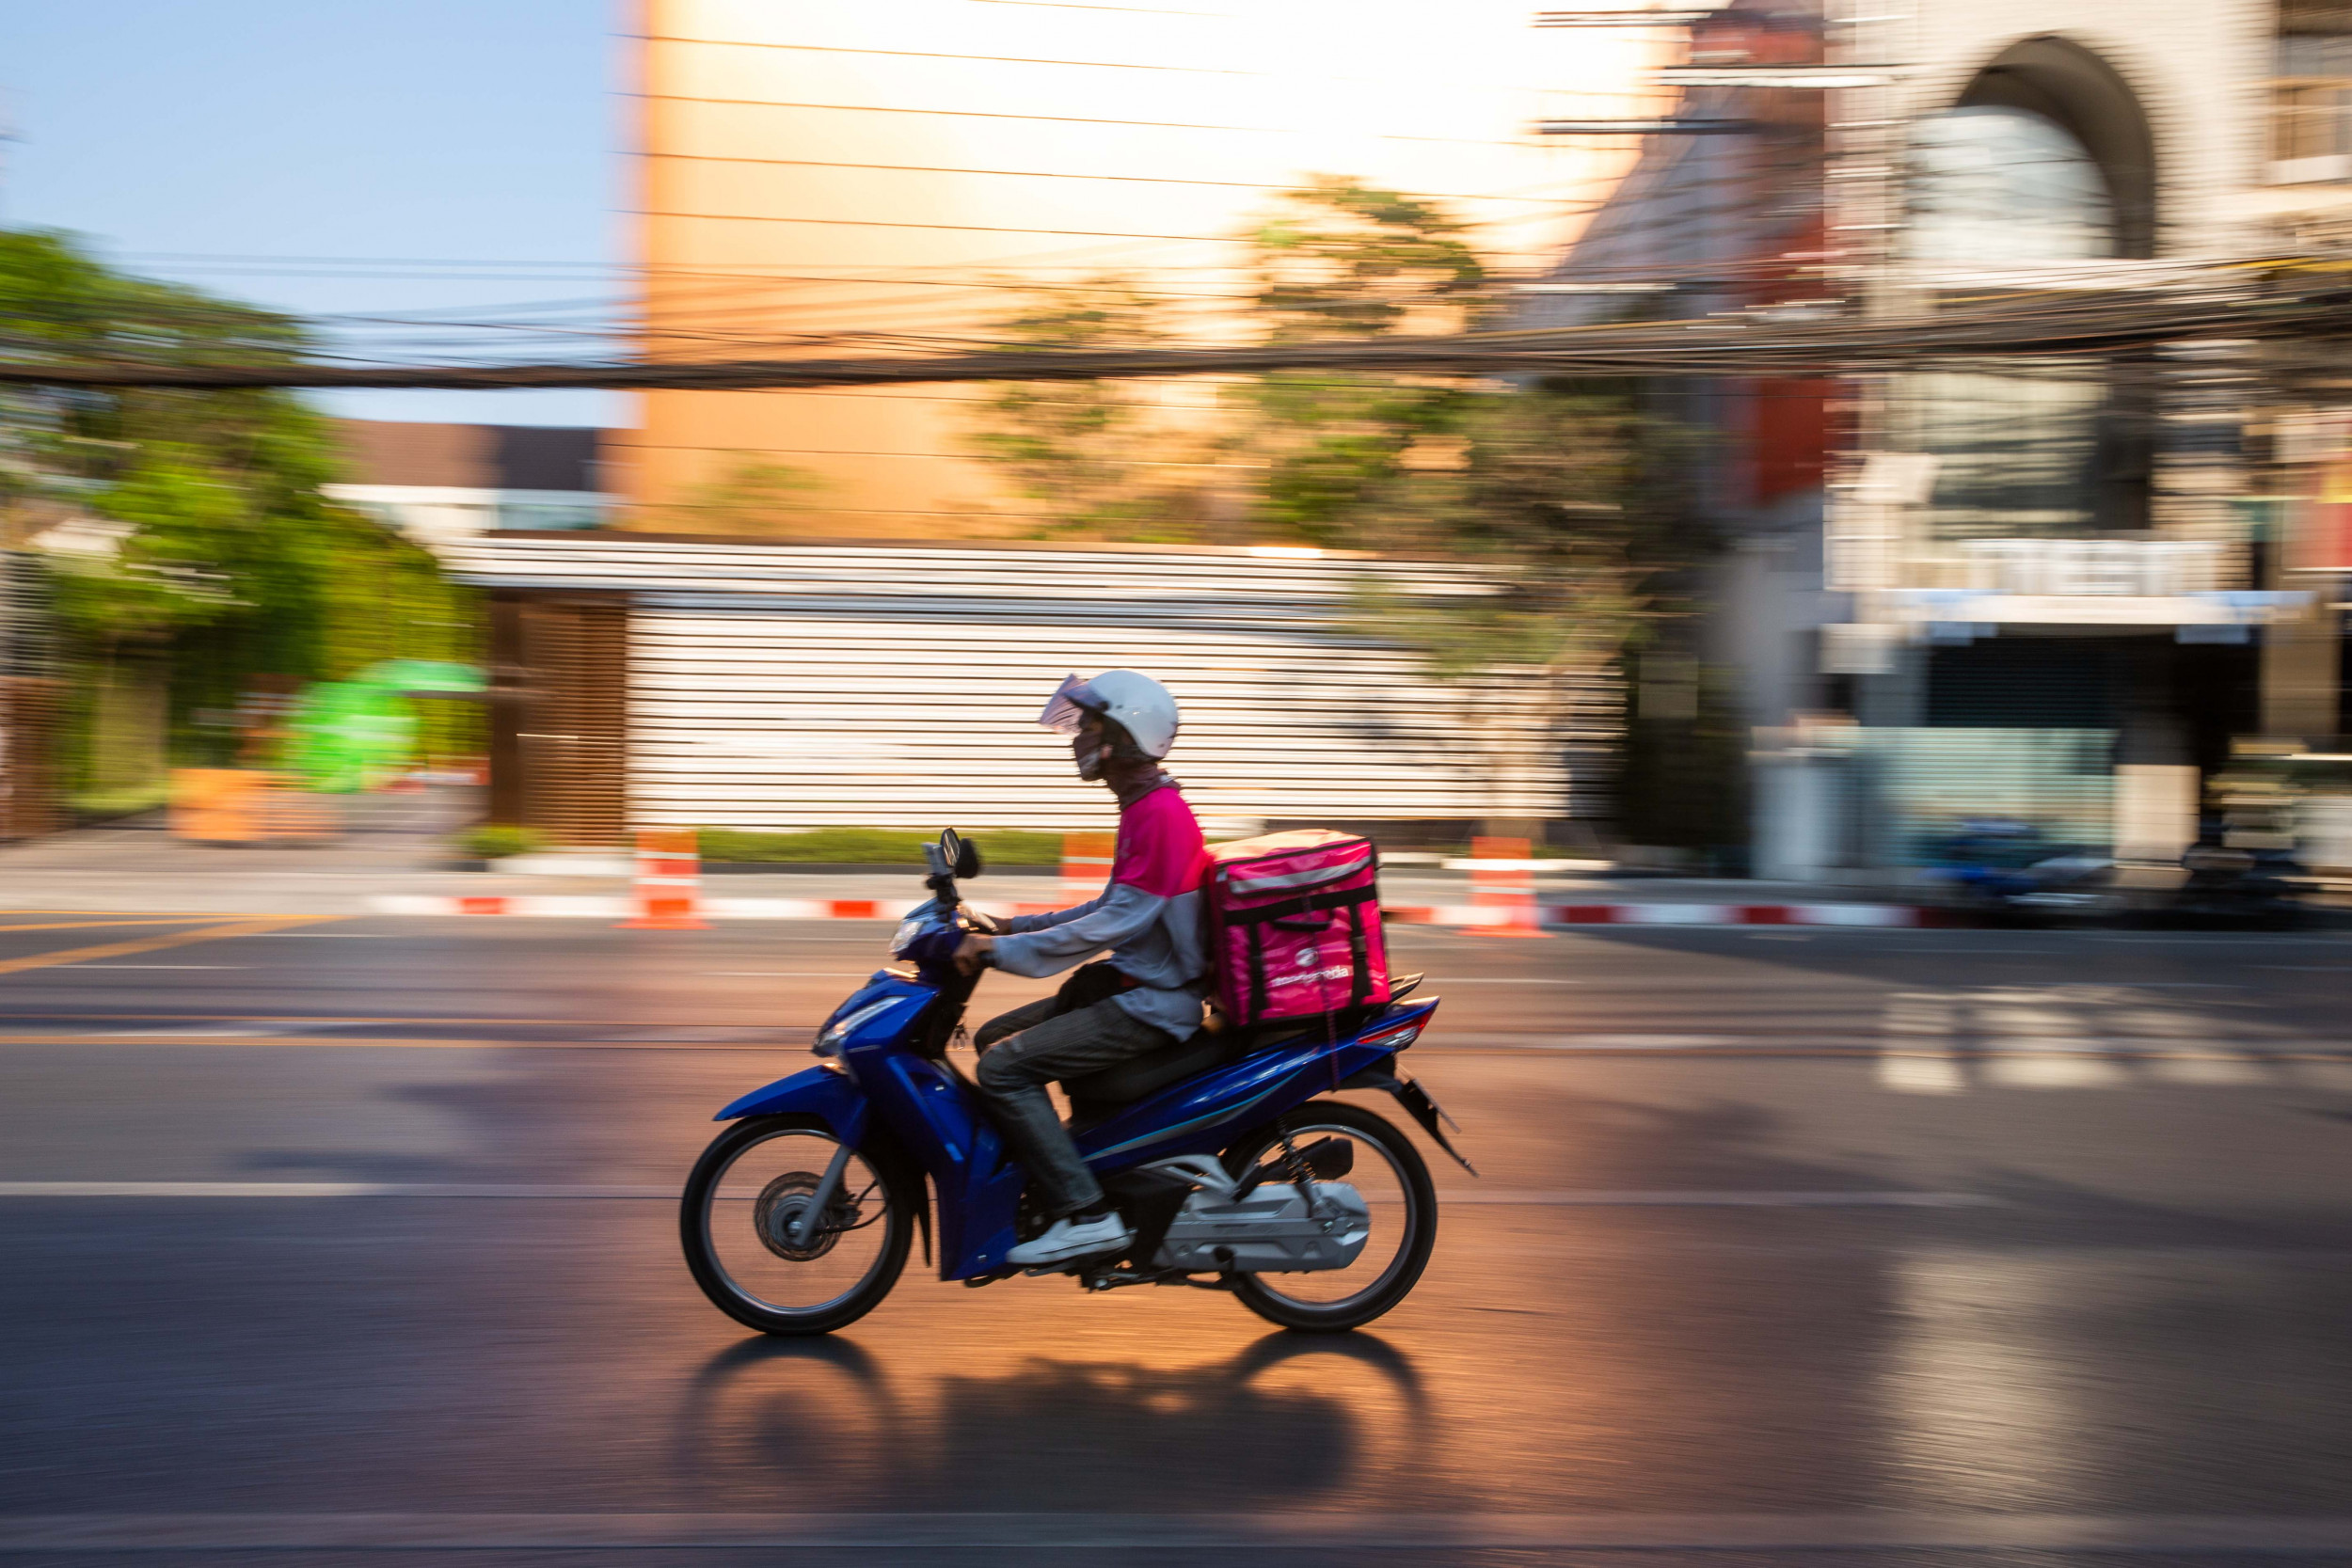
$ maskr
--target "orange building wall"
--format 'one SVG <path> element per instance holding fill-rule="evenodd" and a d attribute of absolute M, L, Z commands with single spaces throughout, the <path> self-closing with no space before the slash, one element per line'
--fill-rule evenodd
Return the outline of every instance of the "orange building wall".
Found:
<path fill-rule="evenodd" d="M 1461 0 L 1454 6 L 1260 0 L 1229 12 L 993 0 L 909 0 L 882 8 L 817 0 L 641 0 L 639 243 L 646 349 L 656 356 L 783 352 L 813 334 L 977 337 L 1024 301 L 1020 287 L 1116 275 L 1212 306 L 1242 289 L 1235 240 L 1287 188 L 1327 171 L 1447 199 L 1500 261 L 1532 267 L 1554 256 L 1627 163 L 1629 149 L 1534 136 L 1535 119 L 1654 108 L 1636 85 L 1666 41 L 1656 32 L 1531 29 L 1525 0 Z M 637 526 L 691 531 L 682 500 L 751 457 L 809 471 L 823 483 L 784 524 L 789 533 L 881 538 L 1020 535 L 1037 520 L 963 450 L 982 388 L 947 386 L 865 390 L 644 394 L 640 427 L 612 454 Z M 1197 386 L 1163 394 L 1177 403 L 1211 401 Z"/>

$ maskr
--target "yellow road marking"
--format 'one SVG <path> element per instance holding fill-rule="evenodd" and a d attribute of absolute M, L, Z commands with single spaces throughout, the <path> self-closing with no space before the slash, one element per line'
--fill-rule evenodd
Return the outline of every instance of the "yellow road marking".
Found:
<path fill-rule="evenodd" d="M 73 949 L 0 961 L 0 974 L 161 950 L 197 942 L 264 934 L 296 925 L 319 923 L 337 917 L 314 916 L 281 916 L 237 921 L 195 930 Z"/>
<path fill-rule="evenodd" d="M 24 915 L 68 915 L 84 917 L 95 924 L 135 924 L 151 921 L 161 923 L 264 919 L 307 920 L 338 920 L 365 918 L 360 916 L 317 916 L 268 911 L 216 911 L 171 914 L 161 911 L 135 911 L 125 913 L 121 919 L 103 918 L 106 911 L 86 909 L 41 909 L 0 907 L 0 919 Z"/>
<path fill-rule="evenodd" d="M 807 1045 L 770 1041 L 647 1042 L 596 1040 L 532 1040 L 503 1038 L 306 1037 L 297 1036 L 173 1035 L 160 1032 L 156 1034 L 62 1035 L 0 1035 L 0 1046 L 127 1046 L 142 1048 L 161 1046 L 437 1049 L 498 1050 L 696 1051 L 806 1053 Z"/>
<path fill-rule="evenodd" d="M 0 925 L 0 934 L 16 931 L 34 931 L 166 925 L 189 925 L 220 920 L 218 915 L 188 915 L 172 917 L 147 917 L 33 924 L 13 924 Z"/>

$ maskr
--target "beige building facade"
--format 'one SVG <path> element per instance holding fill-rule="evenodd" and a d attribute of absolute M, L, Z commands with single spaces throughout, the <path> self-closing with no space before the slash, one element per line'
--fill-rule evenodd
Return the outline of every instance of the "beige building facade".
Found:
<path fill-rule="evenodd" d="M 986 337 L 1047 287 L 1120 277 L 1163 302 L 1177 323 L 1232 332 L 1244 234 L 1290 189 L 1327 173 L 1443 201 L 1496 262 L 1532 269 L 1558 252 L 1629 163 L 1630 142 L 1542 136 L 1542 119 L 1655 110 L 1655 89 L 1641 85 L 1680 35 L 1664 29 L 1538 30 L 1522 0 L 1467 0 L 1448 8 L 1363 0 L 1260 0 L 1230 8 L 936 0 L 860 8 L 815 0 L 641 0 L 639 241 L 644 342 L 654 356 L 759 355 L 830 338 L 852 346 Z M 920 387 L 872 390 L 651 393 L 610 456 L 634 528 L 897 539 L 1024 536 L 1040 519 L 970 449 L 981 387 Z M 1159 388 L 1169 403 L 1215 407 L 1214 387 Z M 748 494 L 774 499 L 764 518 L 735 503 Z"/>

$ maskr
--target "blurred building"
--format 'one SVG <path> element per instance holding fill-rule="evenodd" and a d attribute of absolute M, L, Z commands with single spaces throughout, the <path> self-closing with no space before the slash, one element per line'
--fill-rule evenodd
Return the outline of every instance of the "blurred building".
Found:
<path fill-rule="evenodd" d="M 423 545 L 437 547 L 489 531 L 594 529 L 605 525 L 619 500 L 604 488 L 605 456 L 612 434 L 593 428 L 517 426 L 336 420 L 350 482 L 323 486 L 326 495 L 400 529 Z"/>
<path fill-rule="evenodd" d="M 1358 624 L 1365 579 L 1389 577 L 1422 594 L 1470 584 L 1459 568 L 1283 550 L 736 544 L 609 533 L 480 536 L 447 551 L 454 574 L 489 593 L 492 617 L 492 816 L 574 844 L 614 844 L 632 826 L 707 826 L 777 831 L 827 826 L 1107 828 L 1115 812 L 1105 793 L 1073 777 L 1067 741 L 1033 722 L 1065 674 L 1143 668 L 1169 684 L 1185 710 L 1173 768 L 1210 831 L 1244 835 L 1272 825 L 1349 823 L 1403 842 L 1452 841 L 1479 822 L 1591 820 L 1608 804 L 1598 756 L 1614 732 L 1613 695 L 1597 684 L 1562 694 L 1544 682 L 1437 683 L 1414 657 L 1367 637 Z"/>
<path fill-rule="evenodd" d="M 885 8 L 737 0 L 641 0 L 641 309 L 646 354 L 754 356 L 817 339 L 869 348 L 991 336 L 1046 288 L 1118 277 L 1162 304 L 1177 334 L 1234 329 L 1229 304 L 1248 292 L 1240 240 L 1285 192 L 1327 173 L 1439 199 L 1469 223 L 1481 250 L 1518 266 L 1553 255 L 1630 157 L 1628 148 L 1568 144 L 1535 130 L 1547 117 L 1631 100 L 1656 37 L 1528 32 L 1521 0 L 1463 0 L 1438 13 L 1406 0 L 1263 0 L 1230 8 L 1008 4 L 995 0 L 914 0 Z M 755 531 L 877 539 L 1029 536 L 1042 519 L 971 451 L 979 386 L 751 392 L 651 391 L 618 456 L 633 526 L 672 532 Z M 1214 416 L 1215 388 L 1191 382 L 1158 390 L 1173 420 Z M 774 498 L 774 508 L 730 507 L 738 491 Z"/>
<path fill-rule="evenodd" d="M 1724 437 L 1708 505 L 1732 545 L 1713 584 L 1720 606 L 1688 654 L 1730 673 L 1738 716 L 1762 736 L 1753 781 L 1757 870 L 1790 877 L 1903 863 L 1927 834 L 1969 816 L 2011 816 L 2149 861 L 2178 856 L 2217 777 L 2249 743 L 2323 751 L 2342 730 L 2347 436 L 2352 428 L 2301 369 L 2240 344 L 2201 343 L 2111 357 L 1924 371 L 1853 380 L 1704 383 L 1658 390 L 1659 405 Z M 1661 74 L 1684 99 L 1527 312 L 1528 324 L 1745 312 L 1765 320 L 1908 310 L 2176 278 L 2193 264 L 2352 245 L 2352 8 L 2334 0 L 1741 0 L 1692 24 L 1685 58 Z"/>

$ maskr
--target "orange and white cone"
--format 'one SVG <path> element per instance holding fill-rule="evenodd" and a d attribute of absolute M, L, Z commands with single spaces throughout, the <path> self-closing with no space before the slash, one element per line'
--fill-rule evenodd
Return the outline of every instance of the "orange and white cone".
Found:
<path fill-rule="evenodd" d="M 691 829 L 646 829 L 639 831 L 633 890 L 636 914 L 619 925 L 622 929 L 707 929 L 699 910 L 699 856 L 695 832 Z"/>
<path fill-rule="evenodd" d="M 1116 847 L 1116 834 L 1098 832 L 1066 832 L 1060 870 L 1064 895 L 1077 901 L 1092 898 L 1103 892 L 1108 881 Z"/>
<path fill-rule="evenodd" d="M 1472 907 L 1500 911 L 1500 918 L 1492 922 L 1484 921 L 1469 928 L 1474 933 L 1501 937 L 1531 937 L 1542 935 L 1536 910 L 1530 842 L 1526 839 L 1481 836 L 1473 839 L 1470 868 Z"/>

